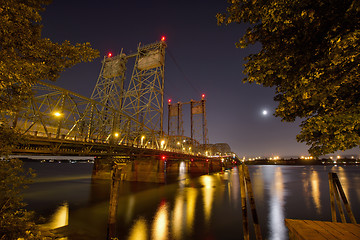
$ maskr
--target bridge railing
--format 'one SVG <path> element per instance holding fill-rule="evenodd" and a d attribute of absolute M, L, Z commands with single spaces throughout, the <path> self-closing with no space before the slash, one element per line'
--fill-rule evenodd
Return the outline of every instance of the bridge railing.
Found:
<path fill-rule="evenodd" d="M 21 133 L 40 137 L 55 138 L 68 140 L 91 141 L 107 143 L 132 144 L 137 144 L 146 137 L 146 146 L 160 146 L 159 138 L 161 133 L 154 131 L 125 113 L 83 96 L 65 89 L 43 82 L 38 82 L 32 89 L 34 94 L 24 104 L 21 110 L 15 113 L 2 113 L 2 122 L 6 122 L 21 131 Z"/>
<path fill-rule="evenodd" d="M 162 132 L 153 130 L 138 121 L 123 110 L 119 111 L 94 100 L 62 88 L 43 82 L 39 82 L 32 88 L 33 94 L 23 106 L 21 110 L 15 113 L 1 113 L 1 121 L 6 122 L 18 130 L 23 134 L 41 138 L 86 142 L 110 144 L 117 144 L 142 148 L 149 148 L 197 155 L 204 153 L 198 142 L 188 137 L 182 136 L 170 136 L 166 135 Z"/>

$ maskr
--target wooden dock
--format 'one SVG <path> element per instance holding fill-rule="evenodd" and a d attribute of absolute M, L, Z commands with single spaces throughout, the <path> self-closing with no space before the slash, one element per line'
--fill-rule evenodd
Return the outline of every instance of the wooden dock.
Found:
<path fill-rule="evenodd" d="M 285 219 L 285 224 L 289 231 L 289 239 L 292 240 L 336 240 L 343 239 L 356 240 L 360 240 L 360 224 L 347 223 L 331 222 L 322 221 L 304 220 L 289 219 Z"/>

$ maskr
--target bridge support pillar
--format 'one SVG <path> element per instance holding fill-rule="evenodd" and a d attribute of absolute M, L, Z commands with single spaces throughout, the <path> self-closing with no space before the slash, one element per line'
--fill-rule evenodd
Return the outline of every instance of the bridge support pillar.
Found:
<path fill-rule="evenodd" d="M 125 165 L 122 169 L 122 179 L 126 181 L 147 182 L 162 183 L 166 183 L 166 161 L 160 160 L 155 157 L 149 157 L 141 159 L 135 159 Z"/>
<path fill-rule="evenodd" d="M 111 172 L 113 165 L 113 157 L 109 156 L 105 157 L 99 157 L 95 158 L 92 174 L 92 178 L 99 179 L 110 179 L 111 177 Z"/>

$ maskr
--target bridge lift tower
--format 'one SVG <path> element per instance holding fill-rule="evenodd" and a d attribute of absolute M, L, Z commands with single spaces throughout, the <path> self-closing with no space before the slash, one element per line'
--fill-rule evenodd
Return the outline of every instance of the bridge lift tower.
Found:
<path fill-rule="evenodd" d="M 199 101 L 190 100 L 191 116 L 191 139 L 195 139 L 199 140 L 199 142 L 203 144 L 205 150 L 208 143 L 208 134 L 206 116 L 206 103 L 205 96 L 206 95 L 202 94 L 202 99 Z"/>
<path fill-rule="evenodd" d="M 124 97 L 122 107 L 122 111 L 134 118 L 142 124 L 136 127 L 138 128 L 132 130 L 132 134 L 135 134 L 135 137 L 141 138 L 146 137 L 148 140 L 150 136 L 146 136 L 147 132 L 143 131 L 145 126 L 153 130 L 158 135 L 163 136 L 163 111 L 164 89 L 164 68 L 166 43 L 162 39 L 162 41 L 143 46 L 139 44 L 131 79 L 124 94 Z"/>
<path fill-rule="evenodd" d="M 92 128 L 108 128 L 112 130 L 107 139 L 115 138 L 114 133 L 118 142 L 136 143 L 138 144 L 146 138 L 146 142 L 158 142 L 159 138 L 163 135 L 163 106 L 164 84 L 164 67 L 166 43 L 163 38 L 162 41 L 143 46 L 139 43 L 137 53 L 127 56 L 122 52 L 116 56 L 109 55 L 104 58 L 99 77 L 91 97 L 92 99 L 102 103 L 105 107 L 101 110 L 100 116 L 97 122 Z M 136 57 L 130 81 L 127 82 L 125 75 L 128 58 Z M 107 113 L 108 109 L 107 107 L 119 110 L 120 114 L 117 116 L 112 116 Z M 123 120 L 125 115 L 135 120 L 131 122 Z"/>
<path fill-rule="evenodd" d="M 176 103 L 172 103 L 169 99 L 168 106 L 168 135 L 175 137 L 176 142 L 183 137 L 184 132 L 183 128 L 182 111 L 183 105 L 188 104 L 190 105 L 190 118 L 191 127 L 190 131 L 191 135 L 191 145 L 195 148 L 204 152 L 205 152 L 208 144 L 208 136 L 206 116 L 206 103 L 205 96 L 203 93 L 201 101 L 196 101 L 192 100 L 189 102 L 184 103 L 180 102 Z M 201 147 L 196 145 L 201 144 Z"/>
<path fill-rule="evenodd" d="M 109 108 L 120 110 L 122 106 L 122 102 L 124 93 L 124 83 L 127 59 L 126 55 L 121 51 L 120 55 L 114 56 L 110 53 L 106 56 L 104 58 L 102 62 L 102 67 L 96 84 L 92 94 L 90 98 L 96 101 L 102 103 L 103 107 L 99 110 L 99 114 L 97 114 L 97 121 L 93 121 L 92 126 L 89 126 L 89 131 L 94 131 L 95 128 L 99 128 L 106 131 L 98 131 L 103 132 L 110 133 L 110 135 L 104 137 L 110 138 L 112 132 L 119 132 L 121 128 L 120 124 L 120 120 L 121 116 L 119 115 L 114 116 L 109 112 Z M 92 115 L 93 109 L 88 109 Z"/>

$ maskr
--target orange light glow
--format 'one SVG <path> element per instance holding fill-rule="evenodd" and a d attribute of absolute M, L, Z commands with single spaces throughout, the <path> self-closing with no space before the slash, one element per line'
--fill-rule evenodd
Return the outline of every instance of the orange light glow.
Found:
<path fill-rule="evenodd" d="M 161 39 L 161 41 L 165 41 L 166 40 L 165 36 L 162 36 Z"/>

